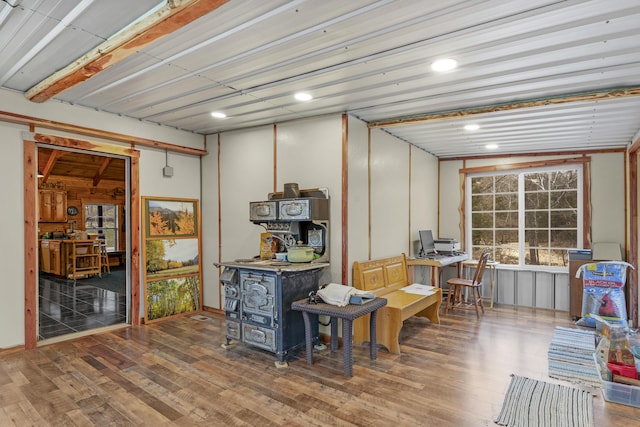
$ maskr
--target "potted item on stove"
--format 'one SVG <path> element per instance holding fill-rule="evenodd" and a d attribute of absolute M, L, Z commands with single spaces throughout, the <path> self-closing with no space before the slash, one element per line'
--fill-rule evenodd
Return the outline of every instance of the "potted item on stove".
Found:
<path fill-rule="evenodd" d="M 305 245 L 304 246 L 300 240 L 297 245 L 289 247 L 287 250 L 287 260 L 294 263 L 309 262 L 314 259 L 314 248 L 311 246 Z"/>

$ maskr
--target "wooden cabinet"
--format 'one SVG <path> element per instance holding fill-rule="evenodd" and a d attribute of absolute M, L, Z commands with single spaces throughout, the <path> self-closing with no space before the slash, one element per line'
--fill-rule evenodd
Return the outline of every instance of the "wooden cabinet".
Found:
<path fill-rule="evenodd" d="M 62 249 L 61 241 L 57 240 L 41 240 L 40 247 L 40 268 L 41 272 L 53 274 L 60 276 L 64 275 L 66 270 L 62 261 L 63 257 L 61 247 Z"/>
<path fill-rule="evenodd" d="M 39 222 L 67 222 L 67 195 L 65 191 L 49 189 L 41 189 L 39 192 Z"/>
<path fill-rule="evenodd" d="M 73 240 L 69 242 L 71 247 L 68 259 L 67 276 L 70 279 L 74 279 L 83 278 L 92 275 L 101 275 L 101 264 L 99 246 L 92 240 Z"/>

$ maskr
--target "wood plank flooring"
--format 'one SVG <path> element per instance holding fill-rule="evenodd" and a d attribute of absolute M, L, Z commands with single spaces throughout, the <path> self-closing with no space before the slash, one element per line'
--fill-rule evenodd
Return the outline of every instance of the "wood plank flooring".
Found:
<path fill-rule="evenodd" d="M 367 345 L 354 347 L 354 377 L 343 378 L 342 350 L 315 352 L 315 365 L 307 366 L 303 349 L 290 362 L 288 368 L 276 368 L 274 355 L 239 343 L 227 351 L 220 346 L 224 341 L 224 318 L 209 314 L 180 318 L 138 327 L 131 327 L 41 347 L 33 351 L 0 353 L 0 426 L 177 425 L 242 426 L 493 426 L 512 374 L 561 383 L 547 377 L 547 350 L 555 326 L 572 326 L 566 313 L 496 306 L 477 321 L 473 312 L 443 314 L 441 325 L 432 325 L 427 320 L 412 318 L 406 322 L 401 335 L 401 355 L 392 355 L 381 348 L 376 361 L 370 361 Z M 594 413 L 597 426 L 640 426 L 640 409 L 604 402 L 599 389 L 588 389 L 594 393 Z"/>

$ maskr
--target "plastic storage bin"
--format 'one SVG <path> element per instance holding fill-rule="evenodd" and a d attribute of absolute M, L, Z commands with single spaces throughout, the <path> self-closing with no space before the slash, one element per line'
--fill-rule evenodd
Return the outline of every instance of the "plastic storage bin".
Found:
<path fill-rule="evenodd" d="M 640 408 L 640 387 L 611 382 L 603 379 L 597 361 L 596 362 L 596 370 L 602 383 L 603 394 L 606 401 L 617 403 Z M 595 360 L 595 354 L 594 356 L 594 362 Z"/>

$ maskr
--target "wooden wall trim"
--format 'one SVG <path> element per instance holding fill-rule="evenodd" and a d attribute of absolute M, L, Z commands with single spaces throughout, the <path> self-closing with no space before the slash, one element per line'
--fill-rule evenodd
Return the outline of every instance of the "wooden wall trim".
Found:
<path fill-rule="evenodd" d="M 24 268 L 24 286 L 25 298 L 24 317 L 25 349 L 34 349 L 37 345 L 37 303 L 38 299 L 37 292 L 37 275 L 38 257 L 37 246 L 38 242 L 37 235 L 36 200 L 37 174 L 37 161 L 36 144 L 32 141 L 24 141 L 23 148 L 24 175 L 23 179 L 24 197 L 24 257 L 25 261 Z"/>
<path fill-rule="evenodd" d="M 141 233 L 140 226 L 141 222 L 140 213 L 140 199 L 139 180 L 140 176 L 139 165 L 139 152 L 136 156 L 131 156 L 130 161 L 131 168 L 130 173 L 131 177 L 130 182 L 130 216 L 131 230 L 130 234 L 131 242 L 131 252 L 130 256 L 131 264 L 131 301 L 132 325 L 140 325 L 141 321 L 140 312 L 140 285 L 141 267 L 140 263 L 141 255 L 140 247 L 141 243 Z"/>
<path fill-rule="evenodd" d="M 37 172 L 36 167 L 37 152 L 36 139 L 41 143 L 68 148 L 72 147 L 98 153 L 111 154 L 116 153 L 130 157 L 130 227 L 131 249 L 130 257 L 131 263 L 131 321 L 133 325 L 140 325 L 140 214 L 139 167 L 139 151 L 133 149 L 113 146 L 109 144 L 66 138 L 54 137 L 38 134 L 23 135 L 24 165 L 24 189 L 25 193 L 24 212 L 25 220 L 24 224 L 25 248 L 25 349 L 31 349 L 37 347 L 37 273 L 38 269 L 37 246 L 36 189 Z"/>
<path fill-rule="evenodd" d="M 371 234 L 372 230 L 371 228 L 372 221 L 371 210 L 372 176 L 371 164 L 372 146 L 372 141 L 371 128 L 368 128 L 367 168 L 367 215 L 368 229 L 367 233 L 368 255 L 367 259 L 371 260 L 372 254 L 372 238 Z"/>
<path fill-rule="evenodd" d="M 472 173 L 476 173 L 500 171 L 531 168 L 553 166 L 558 166 L 568 164 L 582 164 L 590 162 L 590 157 L 585 156 L 579 157 L 549 160 L 534 162 L 527 162 L 507 164 L 485 166 L 469 168 L 463 168 L 459 170 L 459 173 L 463 173 L 467 174 Z"/>
<path fill-rule="evenodd" d="M 349 203 L 348 202 L 348 186 L 349 182 L 348 177 L 349 170 L 348 153 L 348 115 L 343 113 L 342 118 L 342 172 L 341 191 L 342 195 L 341 218 L 341 278 L 343 284 L 348 284 L 349 272 L 348 241 L 348 231 L 349 227 L 348 214 Z"/>
<path fill-rule="evenodd" d="M 482 106 L 468 109 L 424 114 L 420 116 L 402 117 L 394 119 L 371 122 L 367 125 L 371 128 L 385 128 L 417 124 L 429 122 L 463 118 L 476 115 L 502 111 L 508 111 L 526 108 L 538 107 L 576 102 L 594 101 L 602 99 L 620 98 L 636 96 L 640 95 L 640 87 L 636 86 L 625 87 L 605 88 L 601 90 L 584 92 L 569 94 L 563 94 L 553 97 L 525 100 L 516 102 Z"/>
<path fill-rule="evenodd" d="M 506 154 L 484 155 L 470 156 L 454 157 L 440 158 L 441 161 L 479 160 L 515 158 L 528 157 L 561 156 L 569 155 L 573 156 L 578 155 L 601 154 L 618 153 L 625 153 L 626 149 L 623 147 L 618 148 L 591 150 L 565 151 L 541 152 L 530 153 L 532 152 Z"/>
<path fill-rule="evenodd" d="M 639 226 L 638 222 L 639 218 L 638 211 L 638 193 L 639 189 L 638 182 L 638 151 L 629 152 L 629 233 L 630 249 L 627 257 L 627 261 L 634 266 L 634 269 L 630 269 L 628 278 L 629 288 L 629 317 L 632 321 L 634 327 L 638 327 L 638 258 L 639 254 L 638 247 L 638 230 Z"/>
<path fill-rule="evenodd" d="M 412 214 L 411 216 L 412 208 L 412 151 L 413 145 L 409 144 L 408 157 L 408 163 L 409 161 L 408 170 L 408 231 L 408 241 L 407 254 L 412 254 L 412 240 L 411 236 L 412 224 Z"/>
<path fill-rule="evenodd" d="M 222 263 L 222 225 L 221 212 L 222 210 L 220 193 L 221 195 L 221 175 L 220 171 L 221 163 L 221 135 L 220 132 L 217 136 L 217 199 L 218 233 L 218 263 Z M 222 286 L 218 285 L 218 297 L 221 305 L 222 303 Z M 219 276 L 222 272 L 223 267 L 218 267 Z"/>
<path fill-rule="evenodd" d="M 28 116 L 21 115 L 3 111 L 0 111 L 0 122 L 5 122 L 29 126 L 30 131 L 34 132 L 36 127 L 46 129 L 67 132 L 79 135 L 103 139 L 111 141 L 165 150 L 192 155 L 202 156 L 207 154 L 206 150 L 197 149 L 144 138 L 91 128 L 85 127 Z"/>

